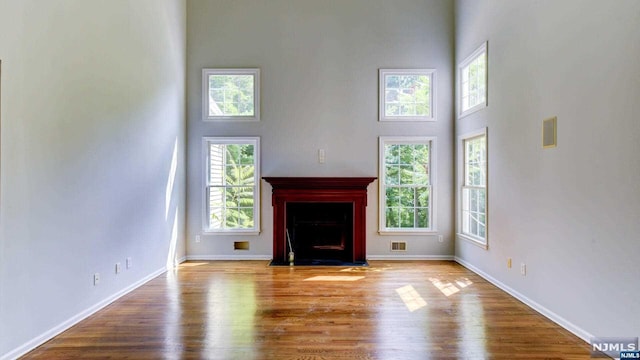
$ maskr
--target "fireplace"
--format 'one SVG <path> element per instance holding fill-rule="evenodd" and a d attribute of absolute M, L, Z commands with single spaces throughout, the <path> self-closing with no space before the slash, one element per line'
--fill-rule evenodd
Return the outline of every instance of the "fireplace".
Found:
<path fill-rule="evenodd" d="M 273 229 L 273 264 L 288 264 L 289 243 L 287 239 L 287 232 L 295 255 L 296 264 L 348 264 L 361 265 L 366 263 L 366 222 L 367 186 L 376 178 L 350 177 L 266 177 L 263 179 L 272 185 L 272 204 L 274 208 Z"/>

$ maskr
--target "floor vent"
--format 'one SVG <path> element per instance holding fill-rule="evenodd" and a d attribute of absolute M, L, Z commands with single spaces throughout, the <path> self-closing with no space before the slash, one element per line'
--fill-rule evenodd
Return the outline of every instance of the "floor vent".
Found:
<path fill-rule="evenodd" d="M 405 242 L 391 242 L 391 251 L 406 251 L 407 249 L 407 243 Z"/>

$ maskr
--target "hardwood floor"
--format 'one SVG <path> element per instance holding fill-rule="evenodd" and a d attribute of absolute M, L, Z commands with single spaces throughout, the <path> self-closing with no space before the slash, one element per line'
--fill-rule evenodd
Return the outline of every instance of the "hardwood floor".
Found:
<path fill-rule="evenodd" d="M 589 345 L 463 267 L 453 262 L 393 262 L 371 261 L 369 267 L 354 268 L 332 267 L 269 267 L 265 261 L 184 262 L 177 270 L 158 277 L 28 354 L 23 359 L 298 359 L 302 360 L 333 359 L 590 359 Z"/>

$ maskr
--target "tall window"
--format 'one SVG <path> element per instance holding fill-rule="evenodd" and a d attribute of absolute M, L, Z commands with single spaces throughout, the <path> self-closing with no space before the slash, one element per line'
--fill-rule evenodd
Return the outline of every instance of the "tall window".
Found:
<path fill-rule="evenodd" d="M 259 93 L 260 69 L 203 69 L 203 118 L 206 120 L 242 120 L 259 121 L 260 100 Z"/>
<path fill-rule="evenodd" d="M 469 238 L 482 244 L 486 245 L 487 241 L 487 151 L 486 132 L 480 133 L 462 139 L 462 145 L 464 153 L 463 168 L 463 182 L 461 192 L 461 234 Z"/>
<path fill-rule="evenodd" d="M 460 116 L 464 116 L 471 113 L 486 107 L 487 101 L 487 43 L 485 43 L 459 65 L 459 79 L 460 83 L 459 102 Z"/>
<path fill-rule="evenodd" d="M 435 231 L 434 220 L 434 181 L 435 177 L 433 174 L 435 154 L 435 138 L 427 137 L 380 137 L 379 149 L 380 153 L 379 176 L 380 182 L 380 232 L 418 232 L 418 233 Z"/>
<path fill-rule="evenodd" d="M 203 140 L 205 157 L 205 231 L 218 232 L 258 232 L 260 228 L 259 183 L 260 176 L 259 157 L 259 137 L 240 138 L 218 137 L 207 137 Z"/>

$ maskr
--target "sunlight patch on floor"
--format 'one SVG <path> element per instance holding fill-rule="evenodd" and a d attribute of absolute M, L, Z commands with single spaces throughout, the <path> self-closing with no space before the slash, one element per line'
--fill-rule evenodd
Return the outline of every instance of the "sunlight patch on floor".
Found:
<path fill-rule="evenodd" d="M 472 284 L 473 284 L 473 282 L 467 278 L 461 278 L 456 280 L 455 279 L 455 283 L 461 288 L 464 288 Z"/>
<path fill-rule="evenodd" d="M 428 304 L 415 289 L 412 285 L 407 285 L 396 289 L 396 291 L 407 307 L 410 312 L 412 312 L 424 307 Z"/>
<path fill-rule="evenodd" d="M 303 280 L 306 281 L 357 281 L 362 279 L 366 277 L 362 276 L 316 276 L 309 278 Z"/>
<path fill-rule="evenodd" d="M 179 265 L 182 267 L 195 267 L 207 264 L 204 262 L 186 262 Z"/>
<path fill-rule="evenodd" d="M 437 278 L 429 278 L 429 281 L 443 294 L 448 297 L 459 292 L 460 290 L 465 288 L 473 284 L 473 282 L 465 277 L 454 280 L 454 283 L 445 280 L 441 280 Z"/>
<path fill-rule="evenodd" d="M 441 281 L 440 279 L 434 278 L 429 278 L 429 281 L 439 290 L 446 296 L 450 296 L 460 291 L 457 287 L 450 282 L 446 281 Z"/>
<path fill-rule="evenodd" d="M 381 268 L 363 267 L 351 267 L 340 270 L 340 272 L 381 272 L 386 270 L 386 268 Z"/>

